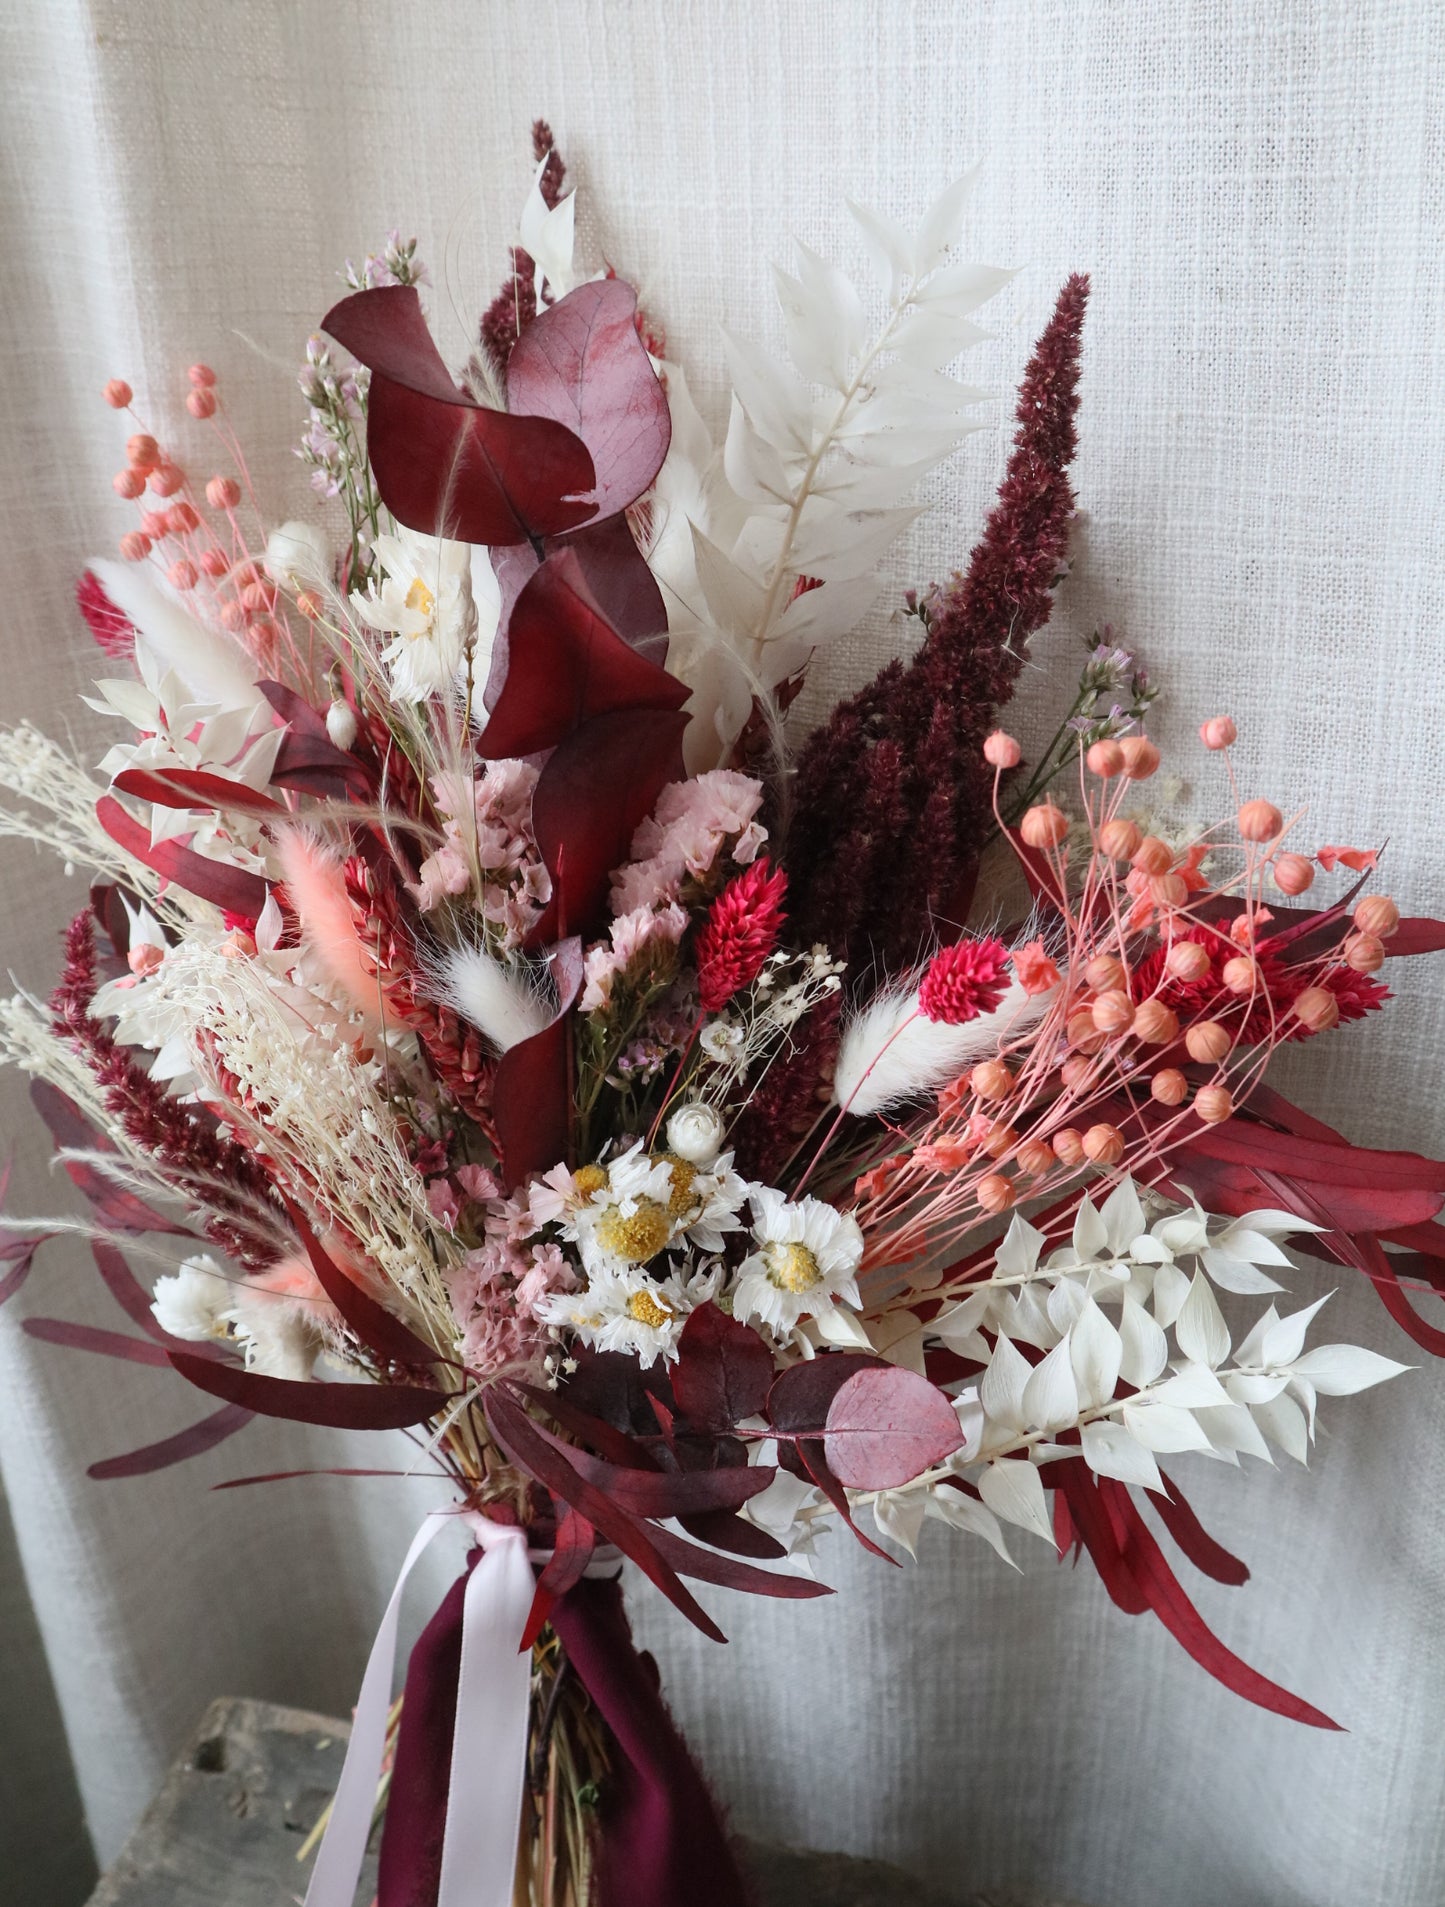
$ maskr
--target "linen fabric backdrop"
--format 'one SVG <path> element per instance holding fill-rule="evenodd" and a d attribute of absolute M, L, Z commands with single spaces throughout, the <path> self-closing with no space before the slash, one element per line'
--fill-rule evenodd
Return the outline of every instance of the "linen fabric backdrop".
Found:
<path fill-rule="evenodd" d="M 129 521 L 108 487 L 129 425 L 99 400 L 117 374 L 203 477 L 210 441 L 183 414 L 186 365 L 208 360 L 272 521 L 308 505 L 294 368 L 349 256 L 377 247 L 392 224 L 419 236 L 437 330 L 455 352 L 500 278 L 529 174 L 529 120 L 546 114 L 578 188 L 584 244 L 634 278 L 716 426 L 726 417 L 719 323 L 778 342 L 767 264 L 797 236 L 863 270 L 845 193 L 906 218 L 981 157 L 966 255 L 1025 267 L 966 374 L 1000 391 L 987 425 L 928 486 L 932 508 L 898 556 L 887 608 L 817 667 L 812 713 L 907 641 L 898 594 L 965 561 L 1002 468 L 1016 379 L 1067 271 L 1092 273 L 1077 482 L 1083 512 L 1074 569 L 1008 721 L 1037 744 L 1066 701 L 1087 632 L 1108 622 L 1165 684 L 1152 730 L 1209 804 L 1228 800 L 1217 767 L 1192 741 L 1200 718 L 1235 712 L 1244 787 L 1309 813 L 1312 839 L 1389 844 L 1384 885 L 1408 908 L 1445 910 L 1442 481 L 1442 9 L 1426 0 L 1207 0 L 1187 8 L 1133 0 L 833 0 L 292 4 L 4 0 L 3 363 L 0 367 L 4 715 L 74 731 L 94 760 L 103 730 L 74 700 L 99 663 L 71 603 L 75 576 Z M 1444 1370 L 1413 1351 L 1359 1279 L 1313 1267 L 1292 1282 L 1301 1302 L 1338 1283 L 1323 1331 L 1425 1366 L 1358 1400 L 1327 1400 L 1310 1467 L 1178 1465 L 1204 1521 L 1254 1566 L 1247 1589 L 1188 1584 L 1229 1645 L 1347 1725 L 1327 1736 L 1258 1712 L 1212 1683 L 1154 1621 L 1116 1612 L 1087 1566 L 1069 1571 L 1020 1535 L 1021 1575 L 975 1541 L 929 1526 L 917 1565 L 894 1571 L 834 1536 L 823 1559 L 837 1598 L 803 1607 L 714 1594 L 732 1644 L 720 1651 L 639 1586 L 632 1603 L 678 1714 L 739 1829 L 881 1856 L 960 1890 L 1013 1883 L 1113 1907 L 1435 1907 L 1445 1890 Z M 83 1244 L 59 1242 L 0 1320 L 0 1462 L 9 1521 L 0 1561 L 0 1895 L 36 1907 L 69 1907 L 119 1846 L 207 1701 L 228 1692 L 346 1713 L 400 1553 L 434 1493 L 426 1482 L 319 1479 L 215 1496 L 213 1482 L 274 1467 L 388 1461 L 375 1444 L 266 1424 L 184 1468 L 124 1484 L 87 1481 L 86 1463 L 174 1430 L 205 1409 L 177 1380 L 44 1347 L 18 1329 L 27 1311 L 115 1324 Z M 1282 1081 L 1362 1141 L 1440 1149 L 1445 965 L 1393 964 L 1390 1010 L 1288 1058 Z M 44 991 L 83 887 L 14 843 L 0 859 L 0 952 L 21 981 Z M 42 1214 L 65 1202 L 19 1080 L 0 1079 L 13 1209 Z M 437 1596 L 454 1559 L 435 1568 L 412 1607 Z"/>

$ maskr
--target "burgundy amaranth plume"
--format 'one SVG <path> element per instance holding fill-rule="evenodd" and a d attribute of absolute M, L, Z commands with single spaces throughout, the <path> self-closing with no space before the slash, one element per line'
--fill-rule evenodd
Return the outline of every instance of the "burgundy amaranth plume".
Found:
<path fill-rule="evenodd" d="M 801 939 L 824 939 L 859 972 L 908 964 L 933 936 L 957 933 L 967 911 L 979 852 L 992 827 L 988 771 L 980 750 L 997 708 L 1008 700 L 1026 656 L 1028 639 L 1047 622 L 1067 550 L 1067 526 L 1076 504 L 1066 471 L 1074 455 L 1080 340 L 1089 287 L 1087 276 L 1068 278 L 1020 386 L 1014 446 L 999 497 L 967 571 L 924 603 L 925 643 L 911 663 L 892 662 L 864 691 L 841 704 L 801 750 L 796 766 L 794 815 L 788 845 L 793 921 Z"/>
<path fill-rule="evenodd" d="M 494 369 L 503 376 L 517 338 L 537 314 L 534 261 L 521 245 L 511 247 L 511 273 L 480 320 L 479 341 Z M 549 211 L 560 202 L 566 167 L 554 147 L 551 129 L 546 120 L 539 118 L 532 126 L 533 157 L 538 164 L 547 159 L 538 188 Z"/>

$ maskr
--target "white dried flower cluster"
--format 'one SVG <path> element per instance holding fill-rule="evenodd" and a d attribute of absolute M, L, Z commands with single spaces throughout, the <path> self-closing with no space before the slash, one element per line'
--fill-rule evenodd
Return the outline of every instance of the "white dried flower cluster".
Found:
<path fill-rule="evenodd" d="M 744 1078 L 756 1079 L 758 1066 L 785 1046 L 793 1029 L 815 1005 L 840 989 L 844 964 L 834 959 L 825 946 L 817 945 L 803 955 L 780 950 L 769 957 L 753 985 L 704 1025 L 697 1044 L 710 1066 L 699 1075 L 693 1089 L 700 1098 L 719 1107 L 733 1095 Z"/>

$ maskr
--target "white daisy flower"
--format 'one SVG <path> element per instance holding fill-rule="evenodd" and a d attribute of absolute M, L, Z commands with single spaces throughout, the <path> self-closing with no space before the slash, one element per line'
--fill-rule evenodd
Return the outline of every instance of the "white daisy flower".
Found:
<path fill-rule="evenodd" d="M 680 1227 L 672 1209 L 674 1190 L 670 1161 L 648 1155 L 639 1141 L 607 1165 L 580 1169 L 574 1182 L 588 1197 L 563 1226 L 563 1236 L 576 1240 L 589 1273 L 621 1270 L 650 1263 L 672 1243 Z M 596 1182 L 598 1173 L 605 1174 L 600 1184 Z"/>
<path fill-rule="evenodd" d="M 478 614 L 472 588 L 472 551 L 468 544 L 434 538 L 399 526 L 396 535 L 381 534 L 375 540 L 375 552 L 386 574 L 365 593 L 353 591 L 350 602 L 359 620 L 394 639 L 380 652 L 391 679 L 393 700 L 416 703 L 452 687 L 470 647 L 478 644 Z"/>
<path fill-rule="evenodd" d="M 755 1317 L 779 1335 L 792 1331 L 803 1316 L 818 1314 L 839 1299 L 857 1309 L 861 1305 L 855 1277 L 865 1246 L 857 1220 L 810 1196 L 791 1203 L 777 1189 L 756 1184 L 749 1190 L 753 1214 L 752 1235 L 758 1248 L 741 1263 L 733 1295 L 734 1316 L 745 1322 Z"/>
<path fill-rule="evenodd" d="M 716 1254 L 724 1249 L 727 1235 L 742 1230 L 743 1221 L 739 1214 L 749 1195 L 750 1185 L 732 1169 L 733 1153 L 723 1153 L 706 1171 L 682 1158 L 667 1157 L 671 1178 L 669 1210 L 688 1243 L 699 1250 Z"/>
<path fill-rule="evenodd" d="M 646 1370 L 659 1358 L 676 1359 L 677 1341 L 689 1310 L 702 1299 L 702 1285 L 715 1286 L 716 1279 L 685 1283 L 676 1273 L 658 1281 L 635 1267 L 620 1269 L 601 1268 L 591 1272 L 587 1288 L 581 1292 L 551 1294 L 537 1303 L 535 1313 L 543 1322 L 564 1328 L 596 1350 L 634 1354 Z"/>

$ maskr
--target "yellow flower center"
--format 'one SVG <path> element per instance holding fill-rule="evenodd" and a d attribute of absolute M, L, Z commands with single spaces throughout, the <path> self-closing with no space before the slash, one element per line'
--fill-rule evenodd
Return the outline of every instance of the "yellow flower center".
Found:
<path fill-rule="evenodd" d="M 659 1293 L 643 1289 L 631 1294 L 627 1302 L 627 1312 L 633 1320 L 649 1328 L 660 1328 L 671 1321 L 673 1313 Z"/>
<path fill-rule="evenodd" d="M 597 1164 L 589 1164 L 580 1168 L 574 1176 L 574 1183 L 578 1196 L 583 1200 L 588 1200 L 608 1184 L 608 1176 L 605 1170 Z"/>
<path fill-rule="evenodd" d="M 806 1293 L 823 1281 L 823 1275 L 815 1255 L 806 1245 L 794 1242 L 785 1244 L 768 1244 L 763 1252 L 768 1278 L 779 1288 L 794 1294 Z"/>
<path fill-rule="evenodd" d="M 429 622 L 433 616 L 435 609 L 435 595 L 420 577 L 415 577 L 410 586 L 405 599 L 405 608 L 418 613 Z"/>
<path fill-rule="evenodd" d="M 669 1155 L 663 1155 L 670 1169 L 670 1192 L 667 1207 L 670 1216 L 675 1220 L 680 1220 L 691 1211 L 697 1202 L 693 1190 L 698 1171 L 693 1164 Z"/>
<path fill-rule="evenodd" d="M 618 1206 L 607 1207 L 597 1225 L 596 1239 L 606 1252 L 634 1263 L 645 1263 L 657 1255 L 669 1242 L 672 1232 L 672 1221 L 666 1209 L 654 1200 L 644 1197 L 636 1200 L 636 1210 L 625 1215 Z"/>

